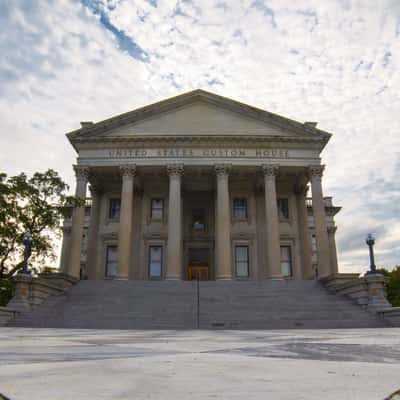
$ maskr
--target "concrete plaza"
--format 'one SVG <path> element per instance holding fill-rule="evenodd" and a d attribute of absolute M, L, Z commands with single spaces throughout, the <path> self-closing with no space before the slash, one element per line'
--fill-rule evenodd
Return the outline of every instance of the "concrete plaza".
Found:
<path fill-rule="evenodd" d="M 353 399 L 383 399 L 400 388 L 400 329 L 318 330 L 240 331 L 134 331 L 0 328 L 0 392 L 12 400 L 125 399 L 297 399 Z"/>

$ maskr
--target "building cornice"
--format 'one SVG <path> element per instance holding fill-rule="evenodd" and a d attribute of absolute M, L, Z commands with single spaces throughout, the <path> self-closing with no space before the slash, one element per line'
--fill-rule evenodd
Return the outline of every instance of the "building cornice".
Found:
<path fill-rule="evenodd" d="M 101 138 L 103 140 L 132 140 L 132 137 L 126 138 L 119 137 L 111 138 L 105 136 L 110 130 L 122 127 L 131 124 L 171 111 L 179 109 L 198 101 L 202 101 L 222 108 L 285 130 L 294 134 L 294 138 L 282 138 L 280 139 L 297 140 L 306 138 L 314 141 L 318 141 L 324 146 L 332 135 L 328 132 L 318 129 L 314 126 L 309 124 L 304 124 L 276 114 L 221 96 L 202 90 L 195 90 L 190 92 L 149 105 L 96 123 L 84 123 L 80 129 L 68 133 L 67 137 L 74 146 L 81 140 L 97 140 Z M 139 136 L 134 139 L 144 140 L 144 136 Z M 159 140 L 160 136 L 152 136 L 153 139 Z M 237 140 L 237 137 L 232 137 L 232 140 Z M 216 136 L 217 141 L 220 138 Z"/>
<path fill-rule="evenodd" d="M 74 144 L 79 146 L 79 144 L 86 143 L 139 143 L 137 142 L 146 143 L 205 143 L 209 142 L 218 143 L 216 142 L 225 143 L 279 143 L 313 143 L 320 144 L 321 146 L 325 145 L 328 139 L 322 139 L 319 137 L 295 137 L 250 135 L 232 136 L 213 135 L 185 136 L 152 135 L 144 136 L 128 136 L 98 137 L 83 137 L 74 139 Z"/>

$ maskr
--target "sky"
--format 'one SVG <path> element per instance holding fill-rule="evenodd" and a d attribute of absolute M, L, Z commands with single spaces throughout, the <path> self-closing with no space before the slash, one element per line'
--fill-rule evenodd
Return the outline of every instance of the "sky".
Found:
<path fill-rule="evenodd" d="M 299 121 L 318 121 L 318 128 L 334 133 L 322 154 L 322 160 L 326 167 L 323 180 L 324 195 L 333 196 L 335 204 L 344 207 L 336 218 L 340 272 L 362 272 L 368 268 L 368 252 L 365 242 L 366 233 L 372 232 L 376 237 L 376 263 L 389 269 L 400 263 L 400 137 L 399 132 L 400 94 L 400 1 L 393 0 L 145 0 L 0 0 L 0 170 L 10 175 L 22 172 L 31 173 L 53 167 L 74 188 L 73 164 L 77 156 L 65 137 L 66 132 L 79 128 L 79 121 L 97 121 L 197 88 L 208 90 Z"/>

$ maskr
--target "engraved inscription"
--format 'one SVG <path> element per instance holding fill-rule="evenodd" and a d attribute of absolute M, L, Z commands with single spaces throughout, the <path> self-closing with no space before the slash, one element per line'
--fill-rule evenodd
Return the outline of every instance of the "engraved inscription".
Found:
<path fill-rule="evenodd" d="M 289 150 L 285 149 L 268 148 L 260 149 L 218 148 L 165 148 L 163 149 L 112 149 L 108 151 L 108 156 L 111 158 L 173 158 L 259 158 L 263 159 L 268 158 L 290 158 Z"/>

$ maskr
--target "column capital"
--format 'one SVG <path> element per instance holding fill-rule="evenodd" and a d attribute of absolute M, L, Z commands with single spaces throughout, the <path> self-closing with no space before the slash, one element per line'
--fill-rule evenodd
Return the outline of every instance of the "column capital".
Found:
<path fill-rule="evenodd" d="M 136 164 L 129 164 L 125 165 L 121 165 L 119 168 L 120 173 L 123 178 L 132 178 L 136 176 Z"/>
<path fill-rule="evenodd" d="M 80 165 L 73 165 L 73 167 L 77 180 L 86 180 L 88 179 L 90 170 L 89 167 Z"/>
<path fill-rule="evenodd" d="M 170 177 L 177 177 L 183 175 L 184 169 L 184 168 L 183 164 L 168 164 L 167 167 L 167 172 Z"/>
<path fill-rule="evenodd" d="M 308 168 L 308 173 L 310 178 L 315 178 L 320 179 L 322 178 L 325 166 L 323 165 L 310 165 Z"/>
<path fill-rule="evenodd" d="M 230 164 L 215 164 L 214 167 L 217 177 L 228 177 L 230 172 L 231 166 Z"/>
<path fill-rule="evenodd" d="M 279 171 L 279 165 L 275 164 L 263 164 L 261 167 L 264 177 L 269 178 L 275 178 Z"/>

